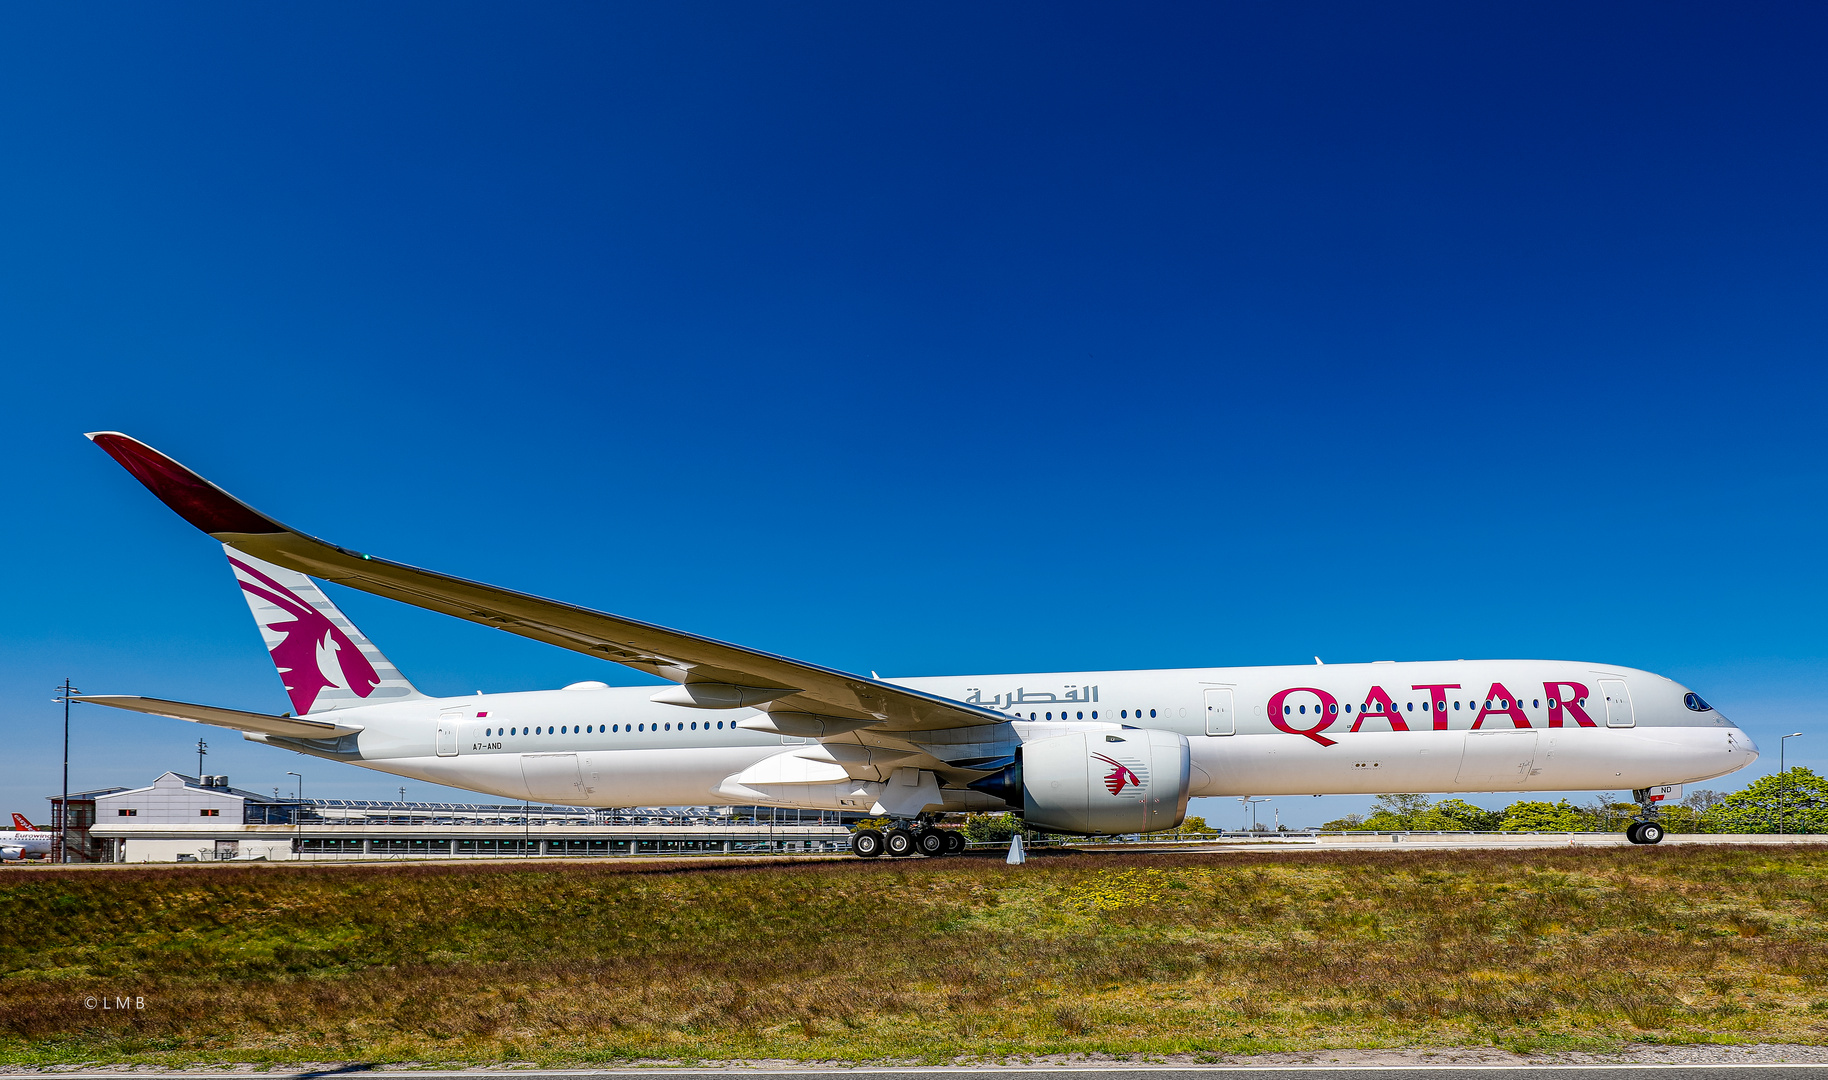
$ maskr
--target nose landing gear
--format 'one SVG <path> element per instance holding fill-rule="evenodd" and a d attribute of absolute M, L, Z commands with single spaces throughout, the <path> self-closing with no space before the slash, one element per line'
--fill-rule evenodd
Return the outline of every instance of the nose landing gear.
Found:
<path fill-rule="evenodd" d="M 1634 799 L 1642 809 L 1642 815 L 1627 828 L 1626 837 L 1631 844 L 1652 845 L 1659 843 L 1665 837 L 1665 829 L 1658 819 L 1658 803 L 1650 798 L 1650 789 L 1638 789 L 1633 792 Z"/>

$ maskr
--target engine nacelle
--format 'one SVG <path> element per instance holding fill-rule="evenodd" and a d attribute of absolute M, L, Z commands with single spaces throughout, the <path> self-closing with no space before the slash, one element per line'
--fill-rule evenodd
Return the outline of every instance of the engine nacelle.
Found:
<path fill-rule="evenodd" d="M 1179 825 L 1185 817 L 1189 794 L 1191 760 L 1188 740 L 1178 733 L 1153 729 L 1125 729 L 1115 734 L 1092 732 L 1055 736 L 1024 743 L 1016 763 L 970 786 L 1000 797 L 1021 812 L 1030 827 L 1089 836 L 1165 830 Z"/>

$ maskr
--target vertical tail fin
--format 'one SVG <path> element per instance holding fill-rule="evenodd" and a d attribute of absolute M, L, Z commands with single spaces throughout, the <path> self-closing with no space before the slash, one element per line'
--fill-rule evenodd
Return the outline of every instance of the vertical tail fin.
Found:
<path fill-rule="evenodd" d="M 298 716 L 394 700 L 423 697 L 308 576 L 263 561 L 225 544 L 225 551 Z"/>
<path fill-rule="evenodd" d="M 20 813 L 15 812 L 11 815 L 15 831 L 30 832 L 40 831 L 33 825 Z"/>

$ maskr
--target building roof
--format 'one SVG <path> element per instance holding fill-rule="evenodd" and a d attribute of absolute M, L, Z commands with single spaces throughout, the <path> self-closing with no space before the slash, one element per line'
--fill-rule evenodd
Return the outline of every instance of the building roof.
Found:
<path fill-rule="evenodd" d="M 254 792 L 226 786 L 205 785 L 200 778 L 167 771 L 154 780 L 150 786 L 139 788 L 114 788 L 97 794 L 115 795 L 120 794 L 135 794 L 160 788 L 181 786 L 205 793 L 236 797 L 261 804 L 290 803 L 296 800 L 279 800 Z"/>
<path fill-rule="evenodd" d="M 92 800 L 97 797 L 127 790 L 127 788 L 117 786 L 81 792 L 71 791 L 68 796 L 71 801 L 79 801 Z M 56 803 L 63 797 L 60 793 L 44 796 L 49 801 Z"/>

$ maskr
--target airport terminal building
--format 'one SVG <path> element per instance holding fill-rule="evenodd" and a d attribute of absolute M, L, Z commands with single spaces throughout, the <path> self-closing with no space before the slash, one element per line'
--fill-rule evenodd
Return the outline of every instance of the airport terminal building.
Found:
<path fill-rule="evenodd" d="M 242 860 L 293 861 L 652 855 L 706 853 L 790 853 L 847 851 L 850 824 L 861 815 L 760 807 L 718 807 L 594 809 L 576 807 L 275 798 L 232 787 L 225 776 L 192 777 L 168 771 L 145 787 L 83 793 L 83 803 L 93 799 L 93 816 L 84 847 L 92 862 L 135 863 Z"/>

